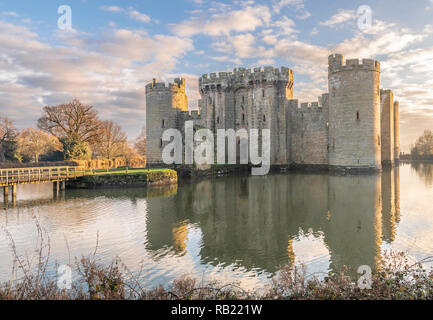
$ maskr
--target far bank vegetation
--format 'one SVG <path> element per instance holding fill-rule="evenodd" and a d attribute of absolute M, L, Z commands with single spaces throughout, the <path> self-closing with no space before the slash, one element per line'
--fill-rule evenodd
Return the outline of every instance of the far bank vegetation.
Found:
<path fill-rule="evenodd" d="M 39 166 L 43 164 L 62 165 L 69 165 L 73 164 L 84 166 L 89 169 L 106 169 L 122 167 L 141 168 L 146 167 L 145 150 L 146 141 L 144 128 L 134 143 L 129 142 L 126 134 L 118 124 L 112 121 L 100 119 L 97 111 L 93 106 L 84 104 L 78 100 L 74 100 L 69 103 L 55 106 L 47 106 L 43 108 L 42 116 L 38 119 L 36 128 L 30 127 L 19 131 L 10 118 L 0 117 L 0 166 L 6 167 L 21 166 Z"/>

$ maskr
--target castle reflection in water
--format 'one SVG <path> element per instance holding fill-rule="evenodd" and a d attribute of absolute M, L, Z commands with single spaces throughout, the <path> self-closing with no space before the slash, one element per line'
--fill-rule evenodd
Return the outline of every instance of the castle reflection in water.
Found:
<path fill-rule="evenodd" d="M 356 268 L 364 264 L 376 268 L 381 260 L 381 243 L 395 240 L 396 227 L 400 219 L 399 199 L 400 195 L 400 187 L 399 166 L 376 175 L 340 176 L 324 174 L 310 174 L 294 173 L 261 177 L 230 177 L 182 185 L 177 188 L 161 189 L 165 196 L 159 196 L 158 190 L 154 191 L 154 196 L 148 194 L 148 210 L 147 223 L 148 249 L 155 251 L 165 248 L 171 248 L 181 254 L 186 250 L 188 235 L 188 226 L 195 225 L 201 229 L 200 258 L 202 263 L 219 264 L 237 263 L 248 269 L 257 268 L 270 272 L 276 271 L 278 267 L 296 261 L 292 242 L 297 240 L 301 234 L 309 234 L 315 237 L 321 237 L 330 254 L 330 269 L 339 270 L 343 265 Z"/>

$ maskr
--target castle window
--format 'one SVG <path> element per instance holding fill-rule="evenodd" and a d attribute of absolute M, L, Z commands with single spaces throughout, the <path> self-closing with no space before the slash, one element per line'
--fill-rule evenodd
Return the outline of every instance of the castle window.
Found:
<path fill-rule="evenodd" d="M 217 118 L 217 124 L 219 124 L 220 120 L 219 115 Z"/>
<path fill-rule="evenodd" d="M 335 138 L 333 138 L 332 148 L 334 152 L 335 150 Z"/>
<path fill-rule="evenodd" d="M 246 97 L 242 96 L 242 103 L 245 103 L 245 98 Z"/>
<path fill-rule="evenodd" d="M 382 145 L 381 144 L 381 139 L 379 135 L 378 137 L 378 146 Z"/>
<path fill-rule="evenodd" d="M 265 95 L 265 90 L 263 88 L 262 92 L 262 96 L 264 99 Z"/>
<path fill-rule="evenodd" d="M 263 122 L 266 122 L 266 115 L 263 115 Z"/>
<path fill-rule="evenodd" d="M 242 114 L 242 124 L 246 123 L 245 122 L 245 114 Z"/>
<path fill-rule="evenodd" d="M 164 146 L 163 145 L 163 141 L 161 137 L 160 142 L 160 147 Z"/>
<path fill-rule="evenodd" d="M 360 119 L 360 114 L 358 110 L 356 113 L 356 118 L 358 122 Z"/>
<path fill-rule="evenodd" d="M 162 128 L 166 127 L 165 126 L 165 120 L 162 120 Z"/>

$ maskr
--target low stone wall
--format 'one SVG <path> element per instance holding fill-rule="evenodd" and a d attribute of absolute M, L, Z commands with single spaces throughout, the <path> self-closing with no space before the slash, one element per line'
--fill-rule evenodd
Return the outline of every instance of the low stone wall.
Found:
<path fill-rule="evenodd" d="M 111 188 L 122 187 L 136 187 L 159 186 L 164 185 L 177 184 L 178 178 L 176 171 L 170 170 L 155 170 L 155 171 L 119 174 L 101 174 L 87 175 L 73 180 L 67 181 L 66 186 L 67 188 L 76 189 Z"/>

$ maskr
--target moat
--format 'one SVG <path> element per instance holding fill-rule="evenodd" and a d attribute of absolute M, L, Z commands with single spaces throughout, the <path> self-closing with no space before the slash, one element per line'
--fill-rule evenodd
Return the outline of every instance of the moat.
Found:
<path fill-rule="evenodd" d="M 141 271 L 140 282 L 151 287 L 168 282 L 185 274 L 194 275 L 199 278 L 241 282 L 242 287 L 251 288 L 263 286 L 283 264 L 305 263 L 310 273 L 319 273 L 340 269 L 344 264 L 355 269 L 362 265 L 377 266 L 386 250 L 392 249 L 406 251 L 414 261 L 430 256 L 433 252 L 433 164 L 404 164 L 397 168 L 386 170 L 381 174 L 350 176 L 293 172 L 263 176 L 231 176 L 189 182 L 181 181 L 179 185 L 165 187 L 98 190 L 68 190 L 58 199 L 52 200 L 52 186 L 48 184 L 25 186 L 20 193 L 16 207 L 3 208 L 0 217 L 0 226 L 8 230 L 13 238 L 19 254 L 33 255 L 37 236 L 34 216 L 49 235 L 51 248 L 51 268 L 54 273 L 56 263 L 67 264 L 76 257 L 93 253 L 99 236 L 97 256 L 101 263 L 110 263 L 117 255 L 133 271 Z M 5 231 L 0 229 L 0 282 L 10 281 L 13 258 Z"/>

